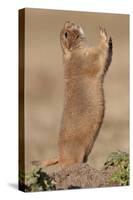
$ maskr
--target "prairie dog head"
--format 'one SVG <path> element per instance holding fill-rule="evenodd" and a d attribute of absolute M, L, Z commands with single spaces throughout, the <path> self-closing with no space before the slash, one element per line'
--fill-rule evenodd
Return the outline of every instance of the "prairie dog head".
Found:
<path fill-rule="evenodd" d="M 76 48 L 80 46 L 81 42 L 85 37 L 83 30 L 81 27 L 81 26 L 75 24 L 75 23 L 67 21 L 64 25 L 63 29 L 61 30 L 60 37 L 61 46 L 64 53 L 69 51 L 71 51 Z"/>

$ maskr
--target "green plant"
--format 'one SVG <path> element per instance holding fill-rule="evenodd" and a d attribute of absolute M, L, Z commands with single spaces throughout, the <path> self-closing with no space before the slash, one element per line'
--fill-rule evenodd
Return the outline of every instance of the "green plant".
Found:
<path fill-rule="evenodd" d="M 35 169 L 31 171 L 31 172 L 26 175 L 25 174 L 25 179 L 24 176 L 21 172 L 20 175 L 20 179 L 19 179 L 21 187 L 25 192 L 42 191 L 51 190 L 55 190 L 55 184 L 54 180 L 50 177 L 49 176 L 47 173 L 43 172 L 41 168 L 35 168 Z"/>
<path fill-rule="evenodd" d="M 113 152 L 108 158 L 105 164 L 104 163 L 104 168 L 107 169 L 110 167 L 116 167 L 116 169 L 112 174 L 110 181 L 115 184 L 115 183 L 121 185 L 121 186 L 124 185 L 129 185 L 129 154 L 124 152 L 119 151 L 117 152 Z"/>

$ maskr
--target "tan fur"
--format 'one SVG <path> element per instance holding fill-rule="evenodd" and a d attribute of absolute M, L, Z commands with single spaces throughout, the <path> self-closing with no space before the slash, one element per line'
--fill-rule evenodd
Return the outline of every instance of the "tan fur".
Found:
<path fill-rule="evenodd" d="M 58 162 L 61 167 L 67 167 L 74 164 L 79 163 L 86 162 L 88 156 L 91 151 L 96 138 L 98 134 L 100 128 L 103 121 L 105 105 L 104 104 L 103 81 L 105 73 L 110 65 L 112 56 L 112 39 L 108 40 L 106 31 L 100 27 L 100 41 L 98 47 L 89 47 L 84 32 L 80 26 L 70 22 L 66 22 L 62 30 L 61 31 L 60 38 L 63 55 L 64 65 L 65 96 L 64 109 L 62 119 L 60 132 L 59 137 L 59 159 L 46 163 L 41 162 L 46 166 L 49 164 L 54 164 Z"/>

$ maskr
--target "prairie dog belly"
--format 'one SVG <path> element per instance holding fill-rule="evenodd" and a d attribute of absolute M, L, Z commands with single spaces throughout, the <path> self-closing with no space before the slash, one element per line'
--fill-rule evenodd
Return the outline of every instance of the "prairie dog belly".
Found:
<path fill-rule="evenodd" d="M 69 160 L 73 155 L 77 158 L 83 151 L 84 156 L 83 157 L 88 155 L 91 150 L 96 138 L 97 134 L 102 122 L 104 114 L 104 100 L 102 84 L 102 80 L 100 79 L 91 79 L 87 77 L 74 77 L 74 79 L 70 80 L 66 80 L 65 91 L 65 99 L 63 116 L 59 139 L 59 147 L 60 149 L 61 157 L 65 158 L 65 156 L 69 157 Z"/>

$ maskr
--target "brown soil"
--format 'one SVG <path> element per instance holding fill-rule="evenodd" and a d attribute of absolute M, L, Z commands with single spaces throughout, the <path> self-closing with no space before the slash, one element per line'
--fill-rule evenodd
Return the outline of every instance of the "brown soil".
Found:
<path fill-rule="evenodd" d="M 87 164 L 82 164 L 80 165 L 76 165 L 70 168 L 65 169 L 67 170 L 62 170 L 58 172 L 50 174 L 51 177 L 55 180 L 56 184 L 56 189 L 69 189 L 88 188 L 92 188 L 108 186 L 116 186 L 120 184 L 113 184 L 110 180 L 111 175 L 119 168 L 117 167 L 111 167 L 107 169 L 97 170 L 91 167 Z"/>

